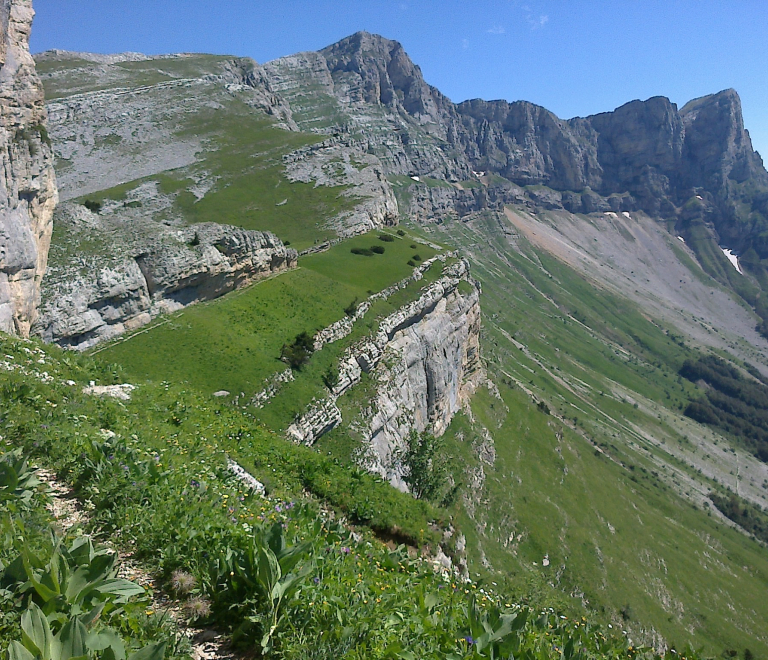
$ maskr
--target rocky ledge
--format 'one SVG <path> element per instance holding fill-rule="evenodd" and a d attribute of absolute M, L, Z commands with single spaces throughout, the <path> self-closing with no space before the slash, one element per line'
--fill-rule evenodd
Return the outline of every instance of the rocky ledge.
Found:
<path fill-rule="evenodd" d="M 53 267 L 46 283 L 40 317 L 32 330 L 46 341 L 73 348 L 84 349 L 145 324 L 159 314 L 176 310 L 198 301 L 209 300 L 273 274 L 294 268 L 297 262 L 297 251 L 285 247 L 277 237 L 268 232 L 249 231 L 230 226 L 207 223 L 181 228 L 160 227 L 151 239 L 130 241 L 119 251 L 115 245 L 110 251 L 113 257 L 108 260 L 97 254 L 89 257 L 83 249 L 83 241 L 75 245 L 78 255 L 73 263 L 61 268 Z M 110 240 L 96 215 L 79 205 L 66 204 L 57 216 L 63 226 L 73 234 L 86 234 L 89 241 Z"/>
<path fill-rule="evenodd" d="M 374 398 L 357 425 L 364 427 L 367 438 L 366 467 L 390 480 L 396 487 L 405 488 L 397 467 L 391 459 L 394 448 L 400 447 L 411 431 L 429 430 L 440 436 L 446 429 L 455 413 L 464 405 L 482 377 L 479 349 L 480 319 L 479 290 L 469 277 L 469 265 L 464 259 L 445 267 L 442 277 L 424 289 L 418 299 L 382 320 L 375 334 L 349 348 L 340 359 L 338 382 L 328 397 L 315 403 L 289 427 L 287 434 L 294 442 L 311 444 L 342 421 L 342 415 L 336 403 L 339 398 L 360 382 L 363 373 L 371 374 L 378 384 Z"/>

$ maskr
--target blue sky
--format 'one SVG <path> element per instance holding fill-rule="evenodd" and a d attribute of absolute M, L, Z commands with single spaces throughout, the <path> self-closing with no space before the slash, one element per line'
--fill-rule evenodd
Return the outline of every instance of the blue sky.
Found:
<path fill-rule="evenodd" d="M 33 52 L 54 48 L 109 53 L 129 50 L 155 54 L 181 51 L 222 53 L 249 56 L 261 62 L 303 50 L 317 50 L 363 28 L 400 41 L 431 83 L 456 102 L 469 98 L 527 100 L 543 105 L 564 119 L 610 110 L 630 100 L 664 94 L 680 106 L 691 99 L 733 86 L 742 98 L 745 120 L 755 147 L 768 160 L 768 2 L 764 0 L 441 0 L 78 0 L 32 0 L 37 13 L 32 36 Z"/>

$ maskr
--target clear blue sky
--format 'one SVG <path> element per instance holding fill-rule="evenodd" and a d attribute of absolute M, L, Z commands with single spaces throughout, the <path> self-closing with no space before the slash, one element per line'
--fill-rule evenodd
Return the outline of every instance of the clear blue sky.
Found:
<path fill-rule="evenodd" d="M 696 97 L 733 87 L 741 94 L 746 124 L 756 149 L 768 160 L 768 0 L 142 0 L 33 0 L 37 13 L 31 47 L 36 52 L 52 48 L 109 53 L 131 50 L 153 54 L 186 51 L 250 56 L 261 62 L 303 50 L 317 50 L 363 28 L 401 42 L 429 81 L 456 102 L 469 98 L 527 100 L 543 105 L 564 119 L 610 110 L 630 100 L 664 94 L 679 106 Z"/>

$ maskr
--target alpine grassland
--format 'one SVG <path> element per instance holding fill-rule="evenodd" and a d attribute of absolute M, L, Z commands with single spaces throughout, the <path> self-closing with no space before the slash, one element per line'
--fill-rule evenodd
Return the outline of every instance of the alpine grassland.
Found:
<path fill-rule="evenodd" d="M 519 188 L 495 173 L 479 174 L 464 183 L 411 174 L 398 149 L 409 144 L 425 163 L 448 144 L 427 121 L 403 130 L 386 103 L 367 103 L 364 123 L 309 74 L 277 97 L 242 60 L 206 55 L 99 64 L 75 57 L 39 66 L 50 99 L 112 89 L 146 123 L 140 131 L 119 118 L 99 134 L 65 134 L 56 172 L 73 202 L 52 235 L 51 272 L 73 264 L 73 276 L 97 273 L 161 247 L 156 236 L 201 222 L 272 232 L 301 253 L 296 269 L 166 315 L 81 353 L 0 335 L 0 648 L 13 660 L 159 660 L 202 656 L 195 631 L 222 633 L 239 656 L 253 658 L 380 660 L 450 659 L 595 660 L 705 657 L 768 659 L 768 555 L 766 548 L 768 482 L 755 479 L 766 432 L 762 376 L 719 343 L 707 346 L 605 281 L 582 274 L 530 240 L 504 212 L 468 212 L 488 201 L 488 185 L 505 188 L 490 201 L 561 194 L 542 185 Z M 369 420 L 383 386 L 367 357 L 357 360 L 359 383 L 338 395 L 339 365 L 347 350 L 377 336 L 385 318 L 418 299 L 461 258 L 471 262 L 471 276 L 456 284 L 460 295 L 481 295 L 482 327 L 477 386 L 440 438 L 426 432 L 405 434 L 392 454 L 413 494 L 404 493 L 371 471 Z M 665 235 L 696 283 L 720 294 L 732 289 L 759 312 L 758 289 L 734 269 L 703 223 L 684 227 L 692 253 Z M 372 167 L 379 184 L 393 186 L 403 224 L 354 236 L 342 217 L 362 200 L 336 176 L 338 169 Z M 331 398 L 343 418 L 310 448 L 287 440 L 287 430 L 317 403 Z M 101 305 L 122 318 L 131 298 L 108 272 L 81 301 L 80 320 Z M 602 216 L 531 211 L 532 205 L 513 210 L 542 225 L 599 229 Z M 405 217 L 451 199 L 459 187 L 464 205 L 425 227 Z M 324 147 L 327 160 L 306 158 L 301 176 L 288 173 L 298 150 Z M 614 229 L 628 245 L 636 241 L 629 213 Z M 423 368 L 424 398 L 435 397 L 435 374 Z M 97 178 L 76 159 L 104 161 Z M 454 171 L 441 159 L 430 172 Z M 703 332 L 718 332 L 691 315 Z M 266 65 L 284 71 L 291 62 Z"/>
<path fill-rule="evenodd" d="M 2 501 L 2 642 L 14 659 L 136 658 L 186 657 L 191 647 L 183 632 L 185 624 L 214 626 L 231 632 L 234 645 L 258 656 L 293 658 L 454 658 L 519 656 L 533 658 L 634 658 L 654 655 L 604 626 L 515 603 L 487 584 L 459 581 L 404 546 L 385 545 L 358 523 L 383 533 L 396 527 L 415 546 L 427 546 L 439 539 L 442 514 L 366 473 L 280 439 L 230 407 L 170 384 L 138 384 L 128 401 L 85 393 L 88 382 L 120 383 L 120 370 L 32 342 L 3 337 L 4 373 L 0 403 L 4 443 L 15 450 L 2 456 L 0 473 Z M 75 526 L 53 520 L 48 510 L 51 495 L 35 476 L 39 465 L 73 490 L 83 514 Z M 152 591 L 113 575 L 126 553 L 142 563 L 156 587 L 171 595 L 174 618 L 149 599 Z M 227 468 L 235 459 L 270 487 L 261 496 Z"/>
<path fill-rule="evenodd" d="M 491 219 L 479 218 L 470 223 L 454 223 L 441 229 L 473 262 L 473 275 L 482 283 L 483 341 L 487 367 L 495 386 L 474 396 L 470 414 L 457 415 L 449 429 L 447 451 L 459 460 L 454 479 L 472 485 L 452 510 L 459 527 L 466 532 L 473 566 L 485 579 L 547 582 L 636 635 L 658 634 L 675 643 L 690 643 L 711 653 L 747 648 L 762 655 L 766 652 L 768 560 L 764 545 L 731 527 L 707 496 L 739 478 L 719 455 L 729 456 L 736 439 L 712 434 L 689 423 L 682 412 L 701 396 L 698 386 L 678 374 L 687 360 L 699 358 L 699 349 L 671 328 L 651 319 L 628 300 L 616 297 L 516 235 L 513 248 Z"/>
<path fill-rule="evenodd" d="M 350 307 L 412 275 L 415 270 L 406 264 L 412 253 L 413 235 L 395 236 L 383 254 L 370 257 L 352 254 L 350 250 L 376 241 L 381 232 L 372 232 L 346 241 L 322 253 L 302 257 L 298 269 L 213 301 L 196 305 L 170 315 L 95 351 L 103 359 L 120 364 L 128 377 L 162 381 L 183 382 L 204 393 L 225 391 L 239 397 L 239 405 L 248 405 L 253 396 L 268 386 L 274 375 L 289 368 L 281 359 L 282 348 L 302 333 L 312 335 L 348 315 Z M 293 381 L 282 384 L 277 396 L 262 409 L 252 413 L 274 430 L 284 430 L 312 399 L 327 390 L 322 377 L 337 361 L 343 350 L 375 329 L 377 319 L 395 311 L 418 296 L 421 290 L 442 274 L 444 264 L 437 260 L 421 278 L 396 291 L 386 300 L 376 300 L 366 314 L 356 322 L 351 334 L 341 341 L 329 343 L 294 371 Z M 426 261 L 437 253 L 426 244 L 417 246 Z"/>

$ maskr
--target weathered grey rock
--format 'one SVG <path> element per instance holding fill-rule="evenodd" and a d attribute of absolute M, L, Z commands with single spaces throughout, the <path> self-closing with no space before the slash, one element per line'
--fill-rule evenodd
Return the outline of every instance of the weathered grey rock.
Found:
<path fill-rule="evenodd" d="M 376 333 L 348 349 L 340 360 L 338 381 L 329 397 L 315 403 L 289 427 L 286 435 L 297 443 L 312 444 L 324 433 L 342 422 L 341 413 L 335 403 L 340 396 L 359 383 L 363 372 L 371 374 L 379 383 L 371 409 L 363 422 L 367 437 L 366 468 L 379 473 L 400 488 L 405 489 L 398 467 L 392 461 L 393 450 L 401 446 L 412 430 L 423 431 L 428 429 L 440 436 L 445 431 L 454 415 L 468 399 L 482 375 L 479 351 L 480 312 L 478 291 L 473 285 L 466 294 L 460 290 L 460 282 L 468 283 L 468 263 L 462 260 L 445 268 L 443 276 L 425 289 L 418 299 L 382 320 Z"/>
<path fill-rule="evenodd" d="M 159 314 L 178 309 L 201 300 L 209 300 L 257 280 L 296 267 L 297 251 L 285 247 L 273 234 L 208 223 L 177 229 L 161 225 L 148 228 L 144 234 L 130 236 L 120 231 L 120 216 L 113 218 L 101 217 L 76 204 L 64 204 L 56 217 L 73 240 L 83 235 L 90 241 L 104 241 L 108 246 L 105 252 L 89 256 L 81 252 L 70 260 L 57 254 L 56 263 L 46 281 L 40 317 L 34 327 L 34 332 L 45 340 L 74 348 L 83 349 L 145 324 Z M 79 252 L 82 240 L 72 248 Z"/>
<path fill-rule="evenodd" d="M 265 71 L 274 88 L 282 90 L 289 101 L 302 107 L 296 121 L 303 129 L 346 132 L 380 160 L 387 175 L 431 176 L 452 183 L 469 180 L 475 172 L 502 176 L 517 186 L 545 186 L 548 190 L 526 189 L 523 202 L 535 211 L 563 208 L 584 213 L 644 210 L 653 215 L 674 219 L 690 196 L 707 192 L 713 196 L 713 210 L 707 220 L 713 237 L 742 253 L 753 247 L 761 259 L 768 257 L 768 175 L 744 128 L 738 95 L 732 89 L 692 101 L 680 110 L 663 96 L 627 103 L 614 111 L 583 118 L 562 120 L 544 108 L 524 101 L 517 102 L 472 100 L 456 105 L 425 81 L 399 43 L 362 31 L 316 53 L 305 53 L 266 64 Z M 490 194 L 491 184 L 486 194 L 423 186 L 403 191 L 396 187 L 403 212 L 427 221 L 489 209 L 500 210 L 504 195 Z"/>
<path fill-rule="evenodd" d="M 327 221 L 326 225 L 342 237 L 363 233 L 375 228 L 395 225 L 398 221 L 399 213 L 398 204 L 391 187 L 385 177 L 381 163 L 377 158 L 364 152 L 358 143 L 344 137 L 332 137 L 320 143 L 297 150 L 283 158 L 286 168 L 286 175 L 290 180 L 329 186 L 347 186 L 344 195 L 360 200 L 351 211 L 346 211 Z"/>
<path fill-rule="evenodd" d="M 42 86 L 35 70 L 34 62 L 29 52 L 29 37 L 34 14 L 30 0 L 0 0 L 0 330 L 26 336 L 37 315 L 41 281 L 45 272 L 52 230 L 53 211 L 58 199 L 51 146 L 48 137 Z"/>

